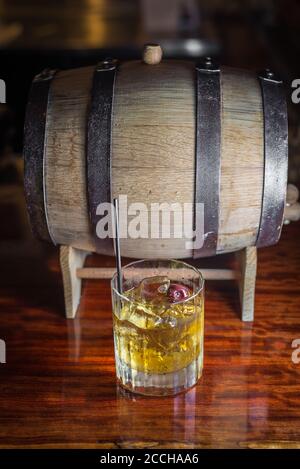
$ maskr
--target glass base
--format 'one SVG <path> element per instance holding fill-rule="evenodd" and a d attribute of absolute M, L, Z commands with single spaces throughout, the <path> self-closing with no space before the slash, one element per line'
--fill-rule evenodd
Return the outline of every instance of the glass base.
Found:
<path fill-rule="evenodd" d="M 155 396 L 165 396 L 177 394 L 187 390 L 195 385 L 201 376 L 202 372 L 202 364 L 203 357 L 201 353 L 193 362 L 183 369 L 174 372 L 162 374 L 146 373 L 135 370 L 131 368 L 117 357 L 116 358 L 116 373 L 119 384 L 132 392 L 144 395 Z"/>

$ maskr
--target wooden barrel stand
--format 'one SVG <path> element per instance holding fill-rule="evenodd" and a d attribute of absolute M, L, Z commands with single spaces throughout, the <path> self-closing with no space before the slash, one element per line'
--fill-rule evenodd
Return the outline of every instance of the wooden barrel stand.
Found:
<path fill-rule="evenodd" d="M 60 246 L 60 263 L 63 281 L 66 318 L 75 318 L 80 302 L 82 287 L 82 279 L 111 279 L 117 269 L 109 267 L 102 267 L 92 268 L 84 267 L 86 256 L 92 253 L 68 246 Z M 235 253 L 237 260 L 236 264 L 237 266 L 236 270 L 226 269 L 201 269 L 200 265 L 198 266 L 205 280 L 234 280 L 238 282 L 240 296 L 241 310 L 241 317 L 243 321 L 253 321 L 254 317 L 254 305 L 257 259 L 257 247 L 251 246 Z"/>

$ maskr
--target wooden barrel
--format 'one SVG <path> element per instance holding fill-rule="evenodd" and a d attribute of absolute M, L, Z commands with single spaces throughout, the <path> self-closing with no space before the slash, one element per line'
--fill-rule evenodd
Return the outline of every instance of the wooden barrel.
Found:
<path fill-rule="evenodd" d="M 213 67 L 208 59 L 203 68 L 186 61 L 140 61 L 123 62 L 116 67 L 105 66 L 109 73 L 114 70 L 111 91 L 113 95 L 101 101 L 101 85 L 107 94 L 108 73 L 95 91 L 95 66 L 64 71 L 46 72 L 36 78 L 30 94 L 25 125 L 25 190 L 30 218 L 36 234 L 57 244 L 69 245 L 89 251 L 112 254 L 109 245 L 96 238 L 90 209 L 91 187 L 97 190 L 103 186 L 101 164 L 104 173 L 110 177 L 107 199 L 125 195 L 129 204 L 144 202 L 149 209 L 152 203 L 187 204 L 194 207 L 197 196 L 208 197 L 204 206 L 204 219 L 209 233 L 213 232 L 213 249 L 195 251 L 188 245 L 186 236 L 175 238 L 172 234 L 176 228 L 173 216 L 171 222 L 171 238 L 121 239 L 122 255 L 137 258 L 179 258 L 198 257 L 237 250 L 247 246 L 272 244 L 278 240 L 282 226 L 287 174 L 287 121 L 285 103 L 280 82 L 271 74 L 259 75 L 243 70 Z M 185 221 L 191 230 L 196 222 L 194 208 L 187 213 Z M 111 131 L 104 141 L 97 135 L 111 125 Z M 91 117 L 94 102 L 99 96 L 98 112 Z M 109 152 L 109 156 L 101 153 L 97 161 L 97 145 Z M 129 213 L 127 223 L 134 217 Z"/>

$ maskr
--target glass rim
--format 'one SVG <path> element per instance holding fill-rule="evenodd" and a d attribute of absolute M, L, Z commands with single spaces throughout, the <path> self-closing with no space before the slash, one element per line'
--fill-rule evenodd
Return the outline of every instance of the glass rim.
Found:
<path fill-rule="evenodd" d="M 175 302 L 169 303 L 170 305 L 179 304 L 183 304 L 193 299 L 203 291 L 204 289 L 205 280 L 200 270 L 196 267 L 181 260 L 175 259 L 166 259 L 156 258 L 154 259 L 140 259 L 129 263 L 122 267 L 121 272 L 127 269 L 125 268 L 131 267 L 137 264 L 145 262 L 177 262 L 190 269 L 197 273 L 198 277 L 200 280 L 200 285 L 197 289 L 197 291 L 187 298 Z M 115 288 L 114 283 L 118 274 L 116 270 L 111 279 L 111 288 L 117 296 L 123 300 L 131 303 L 137 305 L 139 304 L 138 301 L 130 299 L 120 292 Z"/>

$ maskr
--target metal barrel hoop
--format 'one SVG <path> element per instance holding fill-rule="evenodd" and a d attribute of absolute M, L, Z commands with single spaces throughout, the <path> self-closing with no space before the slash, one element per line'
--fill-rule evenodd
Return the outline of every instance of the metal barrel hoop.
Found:
<path fill-rule="evenodd" d="M 97 251 L 102 253 L 113 254 L 113 239 L 109 237 L 102 239 L 98 238 L 96 230 L 100 217 L 97 213 L 97 208 L 100 203 L 112 203 L 111 184 L 111 137 L 112 119 L 114 87 L 118 63 L 115 59 L 107 59 L 98 63 L 94 71 L 88 120 L 87 131 L 87 185 L 89 213 L 90 221 Z"/>
<path fill-rule="evenodd" d="M 24 146 L 23 150 L 24 156 L 24 181 L 25 195 L 29 217 L 33 233 L 37 237 L 42 240 L 51 242 L 56 245 L 49 227 L 47 215 L 46 192 L 44 172 L 45 162 L 45 152 L 46 130 L 47 110 L 48 106 L 51 82 L 58 70 L 46 69 L 34 78 L 31 86 L 26 113 L 24 131 Z"/>
<path fill-rule="evenodd" d="M 256 244 L 257 248 L 272 245 L 278 242 L 280 236 L 283 223 L 287 183 L 288 159 L 288 131 L 287 108 L 285 93 L 282 81 L 273 74 L 270 70 L 266 70 L 258 75 L 258 79 L 261 87 L 264 119 L 264 163 L 263 192 L 260 224 Z"/>
<path fill-rule="evenodd" d="M 194 249 L 193 257 L 196 258 L 216 255 L 217 247 L 219 224 L 220 181 L 221 137 L 221 100 L 220 77 L 220 66 L 207 57 L 204 62 L 198 63 L 196 67 L 196 157 L 195 192 L 194 230 L 199 231 L 199 217 L 197 213 L 197 204 L 203 204 L 204 214 L 204 236 L 202 248 Z"/>

